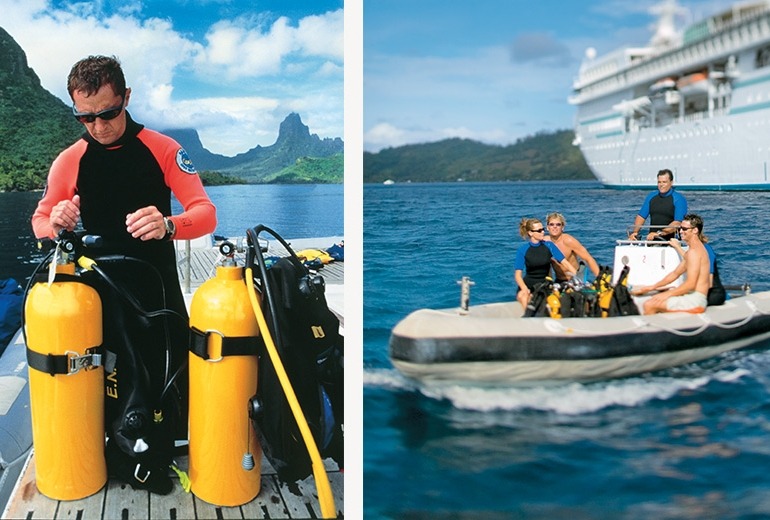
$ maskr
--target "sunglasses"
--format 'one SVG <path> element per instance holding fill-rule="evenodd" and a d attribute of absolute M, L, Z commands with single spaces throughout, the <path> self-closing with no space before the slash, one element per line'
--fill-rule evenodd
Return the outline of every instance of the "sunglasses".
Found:
<path fill-rule="evenodd" d="M 532 229 L 529 231 L 536 233 L 541 233 L 545 231 L 544 227 L 539 229 Z"/>
<path fill-rule="evenodd" d="M 549 223 L 548 226 L 551 227 L 562 227 L 563 224 L 559 222 L 555 222 L 553 223 Z"/>
<path fill-rule="evenodd" d="M 75 119 L 82 123 L 93 123 L 97 117 L 106 121 L 114 119 L 122 112 L 125 99 L 122 98 L 121 104 L 96 113 L 77 112 L 75 106 L 73 105 L 72 109 Z"/>
<path fill-rule="evenodd" d="M 679 230 L 682 232 L 694 229 L 694 227 L 688 227 L 680 226 Z"/>

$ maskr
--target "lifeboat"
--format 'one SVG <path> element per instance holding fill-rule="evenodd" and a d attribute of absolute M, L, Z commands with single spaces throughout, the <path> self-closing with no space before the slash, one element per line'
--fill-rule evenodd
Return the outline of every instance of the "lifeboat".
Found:
<path fill-rule="evenodd" d="M 649 91 L 650 96 L 654 96 L 675 89 L 677 85 L 676 81 L 672 78 L 668 77 L 657 81 L 650 86 Z"/>
<path fill-rule="evenodd" d="M 676 87 L 682 95 L 686 96 L 698 94 L 708 94 L 709 84 L 707 73 L 702 72 L 698 72 L 681 77 L 676 83 Z"/>

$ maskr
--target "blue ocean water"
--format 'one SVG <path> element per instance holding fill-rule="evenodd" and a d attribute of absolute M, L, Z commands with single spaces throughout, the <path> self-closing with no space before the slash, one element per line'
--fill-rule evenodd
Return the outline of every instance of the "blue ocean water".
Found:
<path fill-rule="evenodd" d="M 449 385 L 424 386 L 401 376 L 388 361 L 388 341 L 391 327 L 416 308 L 458 306 L 460 293 L 457 282 L 463 275 L 473 278 L 471 304 L 514 299 L 512 264 L 516 248 L 523 243 L 517 232 L 520 218 L 560 211 L 567 217 L 567 231 L 577 236 L 601 264 L 612 265 L 614 240 L 624 238 L 647 190 L 616 191 L 603 189 L 596 182 L 562 182 L 558 183 L 430 184 L 365 185 L 364 192 L 364 510 L 366 518 L 543 518 L 699 519 L 770 518 L 770 351 L 762 348 L 732 352 L 700 363 L 631 378 L 586 384 L 572 383 L 549 387 L 490 388 Z M 690 210 L 704 217 L 705 231 L 717 253 L 723 284 L 751 283 L 753 291 L 770 290 L 770 252 L 763 232 L 770 192 L 685 192 Z"/>
<path fill-rule="evenodd" d="M 319 185 L 247 185 L 207 187 L 206 191 L 217 208 L 218 223 L 215 233 L 226 237 L 245 236 L 246 230 L 260 224 L 270 227 L 286 239 L 344 236 L 344 187 L 340 184 Z M 43 255 L 37 251 L 30 223 L 30 219 L 42 194 L 41 192 L 0 193 L 0 279 L 10 277 L 22 282 L 29 276 Z M 182 212 L 179 203 L 172 199 L 173 214 Z"/>

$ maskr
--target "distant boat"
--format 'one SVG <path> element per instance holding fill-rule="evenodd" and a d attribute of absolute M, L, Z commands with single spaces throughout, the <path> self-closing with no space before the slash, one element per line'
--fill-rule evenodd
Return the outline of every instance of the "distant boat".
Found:
<path fill-rule="evenodd" d="M 392 179 L 388 179 L 383 182 L 384 185 L 391 185 L 395 184 L 395 181 L 391 180 Z"/>
<path fill-rule="evenodd" d="M 654 8 L 659 17 L 656 31 L 647 47 L 623 47 L 598 58 L 594 49 L 587 50 L 569 101 L 577 107 L 575 140 L 596 178 L 607 187 L 634 189 L 655 185 L 656 172 L 667 167 L 674 173 L 676 186 L 681 189 L 713 189 L 770 190 L 770 147 L 766 144 L 770 120 L 770 0 L 739 3 L 724 11 L 699 21 L 678 32 L 673 19 L 684 10 L 673 0 L 666 0 Z"/>

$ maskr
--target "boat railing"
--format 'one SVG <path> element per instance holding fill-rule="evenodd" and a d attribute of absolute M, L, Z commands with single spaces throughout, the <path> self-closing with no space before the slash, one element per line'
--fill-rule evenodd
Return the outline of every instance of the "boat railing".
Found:
<path fill-rule="evenodd" d="M 638 237 L 642 235 L 643 230 L 648 230 L 647 233 L 653 232 L 657 232 L 673 227 L 670 225 L 642 225 L 636 233 Z M 662 243 L 668 242 L 661 239 L 652 241 L 632 239 L 628 238 L 622 241 L 628 243 L 638 244 L 653 243 L 659 245 Z M 626 236 L 629 237 L 634 233 L 635 225 L 630 225 L 625 228 Z M 675 226 L 675 235 L 679 235 L 679 228 Z M 669 235 L 672 233 L 666 233 Z M 618 240 L 619 243 L 622 240 Z"/>
<path fill-rule="evenodd" d="M 212 249 L 214 245 L 214 239 L 213 235 L 209 234 L 192 240 L 181 240 L 173 241 L 178 255 L 182 254 L 183 258 L 180 268 L 182 269 L 183 273 L 182 277 L 183 285 L 182 289 L 185 294 L 191 294 L 192 264 L 192 253 L 193 249 Z"/>

